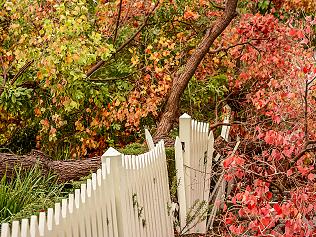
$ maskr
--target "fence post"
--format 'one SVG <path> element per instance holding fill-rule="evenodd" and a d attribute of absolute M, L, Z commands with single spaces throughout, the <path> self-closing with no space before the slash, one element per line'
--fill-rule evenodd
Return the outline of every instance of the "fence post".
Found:
<path fill-rule="evenodd" d="M 149 149 L 149 150 L 154 149 L 155 145 L 154 144 L 153 139 L 149 131 L 147 130 L 149 129 L 145 129 L 145 137 L 147 145 Z"/>
<path fill-rule="evenodd" d="M 191 137 L 192 129 L 192 121 L 191 116 L 186 113 L 179 117 L 179 136 L 182 146 L 183 154 L 184 176 L 185 196 L 186 204 L 186 210 L 192 206 L 191 193 L 191 170 L 187 167 L 191 167 L 191 145 L 192 135 Z"/>
<path fill-rule="evenodd" d="M 123 188 L 125 187 L 121 187 L 121 179 L 122 177 L 121 172 L 124 172 L 122 164 L 122 154 L 115 149 L 111 147 L 102 155 L 102 162 L 106 162 L 106 160 L 110 160 L 110 174 L 109 178 L 111 179 L 114 190 L 115 202 L 116 217 L 118 232 L 118 236 L 120 237 L 124 237 L 128 235 L 126 231 L 126 224 L 124 220 L 126 216 L 125 210 L 123 210 L 123 207 L 121 201 L 122 201 L 123 193 Z"/>
<path fill-rule="evenodd" d="M 225 105 L 224 108 L 223 115 L 224 113 L 224 118 L 223 123 L 230 123 L 231 109 L 228 105 Z M 230 126 L 226 125 L 223 125 L 222 128 L 221 133 L 221 135 L 227 143 L 229 140 L 229 136 Z"/>

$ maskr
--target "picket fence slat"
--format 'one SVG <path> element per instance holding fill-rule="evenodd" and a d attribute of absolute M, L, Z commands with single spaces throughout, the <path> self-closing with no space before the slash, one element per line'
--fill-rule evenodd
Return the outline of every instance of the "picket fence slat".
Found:
<path fill-rule="evenodd" d="M 10 227 L 8 223 L 2 223 L 1 226 L 1 237 L 10 237 Z"/>
<path fill-rule="evenodd" d="M 147 188 L 147 193 L 148 199 L 147 208 L 150 210 L 155 210 L 154 209 L 154 203 L 152 202 L 153 198 L 153 189 L 152 191 L 153 186 L 151 183 L 151 177 L 150 166 L 151 164 L 150 157 L 149 153 L 146 153 L 144 156 L 145 169 L 144 170 L 146 178 L 145 184 Z M 157 236 L 156 224 L 154 219 L 155 217 L 155 213 L 152 211 L 150 211 L 148 214 L 146 221 L 149 231 L 148 232 L 149 236 Z"/>
<path fill-rule="evenodd" d="M 158 192 L 159 194 L 157 196 L 159 200 L 159 203 L 163 203 L 163 200 L 165 200 L 163 185 L 162 168 L 161 159 L 159 156 L 158 152 L 160 152 L 160 150 L 161 144 L 158 145 L 158 150 L 156 150 L 155 155 L 156 161 L 157 183 Z M 167 218 L 166 213 L 167 215 L 167 210 L 166 205 L 167 207 L 167 202 L 163 205 L 159 205 L 160 211 L 160 217 L 162 225 L 161 226 L 161 233 L 165 236 L 169 235 L 168 234 L 167 231 L 167 227 L 168 223 L 167 222 Z"/>
<path fill-rule="evenodd" d="M 12 237 L 19 237 L 20 235 L 20 225 L 19 221 L 13 221 L 12 224 Z"/>
<path fill-rule="evenodd" d="M 29 230 L 29 223 L 28 219 L 22 219 L 21 222 L 21 237 L 28 237 L 30 236 L 29 233 L 30 235 Z"/>

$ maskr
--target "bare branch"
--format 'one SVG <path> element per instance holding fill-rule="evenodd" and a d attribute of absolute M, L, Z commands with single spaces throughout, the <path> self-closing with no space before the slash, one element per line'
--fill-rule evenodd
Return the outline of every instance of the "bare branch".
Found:
<path fill-rule="evenodd" d="M 314 146 L 312 147 L 303 149 L 293 160 L 291 163 L 290 167 L 294 166 L 297 161 L 307 152 L 311 151 L 316 150 L 316 147 Z"/>
<path fill-rule="evenodd" d="M 305 122 L 304 127 L 304 134 L 305 142 L 307 143 L 309 139 L 308 136 L 308 97 L 307 99 L 308 95 L 308 80 L 306 80 L 305 85 L 304 102 L 304 124 Z"/>
<path fill-rule="evenodd" d="M 122 1 L 124 0 L 120 0 L 119 7 L 118 16 L 117 18 L 115 31 L 114 33 L 113 44 L 115 44 L 117 36 L 117 34 L 120 22 L 121 15 L 122 5 Z"/>
<path fill-rule="evenodd" d="M 210 130 L 214 129 L 220 126 L 232 126 L 234 124 L 245 125 L 245 123 L 237 121 L 234 121 L 230 123 L 217 123 L 210 125 Z"/>
<path fill-rule="evenodd" d="M 307 84 L 308 84 L 308 87 L 312 82 L 313 84 L 313 82 L 316 78 L 315 76 L 314 78 L 310 80 Z"/>
<path fill-rule="evenodd" d="M 13 85 L 15 82 L 27 69 L 28 68 L 31 66 L 34 61 L 34 59 L 33 59 L 29 61 L 18 71 L 18 72 L 13 78 L 10 82 L 10 85 Z"/>

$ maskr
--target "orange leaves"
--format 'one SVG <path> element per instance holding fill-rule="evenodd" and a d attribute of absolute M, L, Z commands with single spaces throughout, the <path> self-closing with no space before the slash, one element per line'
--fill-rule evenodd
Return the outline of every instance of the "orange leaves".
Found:
<path fill-rule="evenodd" d="M 199 18 L 199 14 L 198 13 L 193 11 L 188 7 L 186 7 L 183 17 L 185 17 L 183 18 L 187 20 L 191 19 L 195 20 Z"/>
<path fill-rule="evenodd" d="M 41 120 L 40 123 L 42 126 L 44 130 L 48 130 L 48 129 L 50 125 L 49 121 L 47 120 L 49 119 L 43 119 L 45 120 Z"/>
<path fill-rule="evenodd" d="M 83 125 L 80 120 L 77 120 L 75 123 L 76 130 L 79 131 L 84 131 L 85 127 Z"/>
<path fill-rule="evenodd" d="M 42 113 L 41 112 L 40 108 L 38 107 L 37 106 L 34 110 L 35 115 L 36 117 L 40 117 Z"/>

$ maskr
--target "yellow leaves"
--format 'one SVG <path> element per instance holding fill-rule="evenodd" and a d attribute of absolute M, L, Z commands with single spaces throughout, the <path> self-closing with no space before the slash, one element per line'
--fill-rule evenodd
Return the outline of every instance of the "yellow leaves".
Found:
<path fill-rule="evenodd" d="M 168 43 L 165 37 L 162 37 L 160 38 L 158 43 L 163 47 L 167 47 L 168 45 Z"/>
<path fill-rule="evenodd" d="M 159 67 L 155 67 L 155 71 L 156 73 L 160 73 L 163 72 L 164 69 Z"/>
<path fill-rule="evenodd" d="M 153 49 L 152 45 L 148 45 L 146 49 L 145 50 L 146 55 L 147 54 L 151 54 L 151 50 Z"/>
<path fill-rule="evenodd" d="M 12 30 L 17 30 L 20 26 L 20 24 L 11 24 L 10 27 Z"/>
<path fill-rule="evenodd" d="M 65 60 L 67 64 L 71 64 L 73 61 L 72 55 L 68 55 L 70 54 L 67 55 Z"/>
<path fill-rule="evenodd" d="M 134 66 L 138 64 L 139 64 L 139 57 L 136 55 L 134 55 L 131 59 L 131 61 Z"/>
<path fill-rule="evenodd" d="M 155 52 L 151 54 L 149 58 L 151 60 L 158 62 L 160 60 L 161 56 L 162 55 L 158 52 Z"/>
<path fill-rule="evenodd" d="M 63 102 L 62 103 L 65 109 L 65 111 L 69 112 L 75 109 L 78 109 L 79 107 L 79 103 L 78 103 L 74 101 L 68 97 L 65 97 Z"/>
<path fill-rule="evenodd" d="M 179 32 L 178 34 L 177 32 L 177 36 L 176 34 L 177 39 L 182 40 L 186 40 L 186 38 L 184 32 Z"/>
<path fill-rule="evenodd" d="M 43 77 L 43 73 L 40 71 L 38 71 L 37 73 L 37 77 L 40 81 L 41 80 L 45 77 Z"/>
<path fill-rule="evenodd" d="M 118 107 L 119 106 L 121 102 L 118 100 L 117 99 L 114 105 L 114 106 Z"/>
<path fill-rule="evenodd" d="M 132 63 L 135 67 L 138 63 L 139 65 L 139 58 L 137 54 L 136 56 L 136 49 L 134 48 L 129 48 L 128 51 L 134 55 L 132 57 L 131 60 Z"/>
<path fill-rule="evenodd" d="M 219 64 L 220 63 L 220 59 L 218 57 L 214 57 L 213 60 L 213 61 L 215 64 Z"/>
<path fill-rule="evenodd" d="M 166 50 L 162 52 L 162 55 L 165 57 L 170 55 L 170 51 Z"/>
<path fill-rule="evenodd" d="M 76 6 L 72 12 L 73 15 L 79 15 L 80 14 L 80 10 L 79 6 Z"/>
<path fill-rule="evenodd" d="M 56 136 L 56 132 L 57 132 L 56 128 L 52 127 L 50 130 L 49 135 L 49 141 L 56 141 L 57 140 Z"/>
<path fill-rule="evenodd" d="M 165 80 L 169 82 L 173 81 L 171 80 L 173 79 L 169 76 L 171 75 L 165 75 L 164 77 L 164 81 Z"/>
<path fill-rule="evenodd" d="M 94 118 L 90 124 L 91 127 L 98 127 L 100 124 L 99 120 L 97 119 L 99 118 Z"/>

